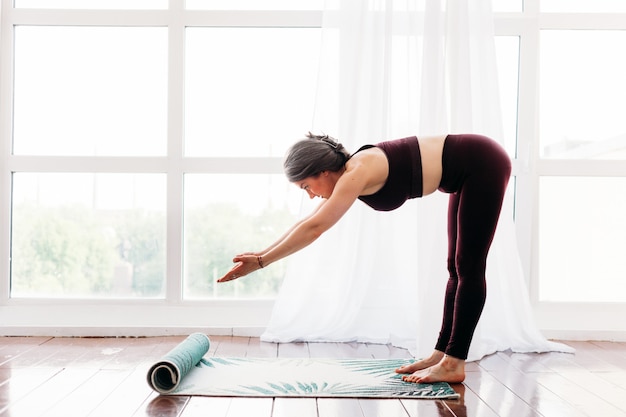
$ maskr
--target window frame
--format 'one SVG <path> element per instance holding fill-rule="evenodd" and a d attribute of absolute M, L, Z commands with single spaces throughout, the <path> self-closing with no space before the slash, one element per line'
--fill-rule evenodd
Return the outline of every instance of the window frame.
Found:
<path fill-rule="evenodd" d="M 168 10 L 52 10 L 14 9 L 11 0 L 1 0 L 0 20 L 0 208 L 0 315 L 3 319 L 0 328 L 4 334 L 23 335 L 101 335 L 108 336 L 131 335 L 184 334 L 199 329 L 211 329 L 212 334 L 258 335 L 269 321 L 274 300 L 184 300 L 182 283 L 183 177 L 185 173 L 282 173 L 280 158 L 192 158 L 183 156 L 184 54 L 185 28 L 197 26 L 306 27 L 321 27 L 322 12 L 317 10 L 301 11 L 232 11 L 184 10 L 184 0 L 170 0 Z M 13 75 L 13 25 L 163 26 L 168 28 L 168 106 L 167 157 L 69 157 L 19 156 L 11 154 Z M 66 172 L 122 172 L 167 173 L 167 262 L 165 298 L 156 300 L 130 300 L 10 299 L 10 276 L 11 172 Z M 525 0 L 523 12 L 495 13 L 495 36 L 520 36 L 517 145 L 513 168 L 516 190 L 515 206 L 517 238 L 522 268 L 527 279 L 531 303 L 540 329 L 549 337 L 576 338 L 624 338 L 626 326 L 613 319 L 626 314 L 626 303 L 550 303 L 538 301 L 538 185 L 541 176 L 626 176 L 626 165 L 621 161 L 598 161 L 541 159 L 538 150 L 539 102 L 539 33 L 544 29 L 626 30 L 626 13 L 540 13 L 539 0 Z"/>
<path fill-rule="evenodd" d="M 539 97 L 539 62 L 540 34 L 542 30 L 626 30 L 626 13 L 540 13 L 540 0 L 524 0 L 524 13 L 516 15 L 512 14 L 496 20 L 496 33 L 511 32 L 518 33 L 521 38 L 518 119 L 518 134 L 517 157 L 514 163 L 514 174 L 516 178 L 516 229 L 522 266 L 528 282 L 531 305 L 539 327 L 546 337 L 568 339 L 625 339 L 626 327 L 614 319 L 626 315 L 626 303 L 550 302 L 539 300 L 539 253 L 540 249 L 539 234 L 539 183 L 542 176 L 567 176 L 626 177 L 626 163 L 618 160 L 582 160 L 548 159 L 540 157 L 539 140 L 539 113 L 536 107 L 541 105 Z"/>
<path fill-rule="evenodd" d="M 266 157 L 223 158 L 215 157 L 185 157 L 183 153 L 184 108 L 184 53 L 185 31 L 186 27 L 290 27 L 321 28 L 321 11 L 227 11 L 185 10 L 183 0 L 170 0 L 168 10 L 73 10 L 14 9 L 11 0 L 2 0 L 1 18 L 0 71 L 0 163 L 0 221 L 3 230 L 0 241 L 0 313 L 3 318 L 3 333 L 19 335 L 44 334 L 85 335 L 147 335 L 169 333 L 183 334 L 199 328 L 211 328 L 213 334 L 224 334 L 256 332 L 267 324 L 273 304 L 272 299 L 202 300 L 184 300 L 183 295 L 182 270 L 183 262 L 183 180 L 186 173 L 210 173 L 282 174 L 282 157 Z M 15 25 L 78 26 L 155 26 L 168 28 L 168 100 L 167 155 L 151 157 L 79 157 L 12 155 L 13 38 Z M 167 260 L 165 297 L 161 299 L 96 299 L 10 298 L 10 269 L 11 179 L 14 172 L 167 173 Z"/>

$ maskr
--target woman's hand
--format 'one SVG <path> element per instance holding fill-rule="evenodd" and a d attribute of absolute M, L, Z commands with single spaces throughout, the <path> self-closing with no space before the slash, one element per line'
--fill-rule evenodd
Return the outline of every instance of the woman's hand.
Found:
<path fill-rule="evenodd" d="M 237 256 L 232 261 L 236 263 L 224 276 L 217 280 L 218 283 L 230 281 L 247 275 L 252 272 L 261 268 L 256 254 L 248 252 Z"/>

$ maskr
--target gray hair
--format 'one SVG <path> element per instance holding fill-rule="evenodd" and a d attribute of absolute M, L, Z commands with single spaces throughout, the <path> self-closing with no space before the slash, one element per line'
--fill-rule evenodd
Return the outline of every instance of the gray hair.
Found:
<path fill-rule="evenodd" d="M 288 151 L 283 164 L 285 174 L 290 182 L 297 182 L 309 177 L 314 177 L 325 171 L 337 172 L 343 168 L 350 155 L 343 145 L 328 135 L 315 135 L 309 132 L 305 138 L 295 143 Z"/>

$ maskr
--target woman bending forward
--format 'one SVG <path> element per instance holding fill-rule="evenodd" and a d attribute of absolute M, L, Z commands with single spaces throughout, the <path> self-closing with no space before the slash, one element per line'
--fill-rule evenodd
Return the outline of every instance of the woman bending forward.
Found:
<path fill-rule="evenodd" d="M 299 221 L 274 243 L 263 251 L 242 253 L 234 258 L 235 266 L 217 282 L 224 282 L 239 278 L 289 255 L 309 245 L 338 221 L 357 199 L 377 210 L 388 211 L 398 208 L 408 199 L 426 196 L 438 190 L 449 194 L 448 217 L 448 250 L 447 267 L 450 275 L 445 292 L 443 322 L 433 353 L 428 357 L 397 369 L 405 381 L 420 383 L 431 382 L 461 383 L 465 377 L 465 365 L 471 341 L 486 299 L 486 259 L 496 228 L 505 192 L 511 172 L 510 158 L 498 143 L 484 136 L 468 134 L 399 139 L 362 147 L 351 156 L 341 144 L 330 137 L 310 134 L 290 148 L 284 162 L 284 169 L 288 180 L 306 192 L 312 198 L 319 197 L 323 200 L 310 215 Z"/>

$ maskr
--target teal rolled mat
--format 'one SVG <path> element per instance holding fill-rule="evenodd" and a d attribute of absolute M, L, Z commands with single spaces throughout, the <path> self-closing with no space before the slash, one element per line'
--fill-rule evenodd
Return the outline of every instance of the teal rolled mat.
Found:
<path fill-rule="evenodd" d="M 210 341 L 207 335 L 200 333 L 193 333 L 164 356 L 149 369 L 147 377 L 148 383 L 154 390 L 162 394 L 166 394 L 173 391 L 177 388 L 181 381 L 193 367 L 197 365 L 208 351 L 210 346 Z"/>

